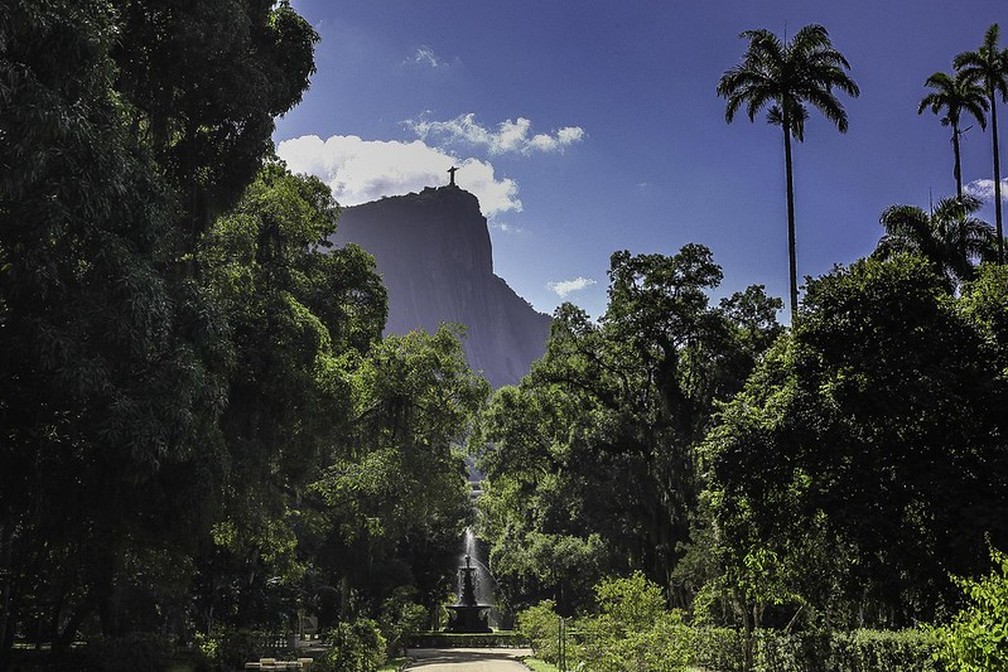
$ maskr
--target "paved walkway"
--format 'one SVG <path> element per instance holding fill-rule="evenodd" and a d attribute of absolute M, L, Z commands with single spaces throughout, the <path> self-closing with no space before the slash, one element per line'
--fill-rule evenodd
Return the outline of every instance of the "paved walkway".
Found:
<path fill-rule="evenodd" d="M 434 672 L 527 672 L 527 668 L 519 662 L 520 657 L 532 656 L 532 650 L 525 648 L 489 648 L 485 649 L 469 648 L 453 648 L 451 649 L 410 649 L 407 654 L 417 661 L 406 668 L 411 671 Z"/>

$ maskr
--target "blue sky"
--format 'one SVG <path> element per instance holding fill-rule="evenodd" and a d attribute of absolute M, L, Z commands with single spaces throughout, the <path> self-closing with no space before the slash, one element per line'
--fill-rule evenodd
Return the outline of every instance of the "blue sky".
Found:
<path fill-rule="evenodd" d="M 708 245 L 726 274 L 718 296 L 758 283 L 783 299 L 787 289 L 786 219 L 781 129 L 740 116 L 729 126 L 714 88 L 723 72 L 739 62 L 746 45 L 738 33 L 757 26 L 788 35 L 807 23 L 822 23 L 852 66 L 850 73 L 862 90 L 859 99 L 842 98 L 851 126 L 844 136 L 814 113 L 794 154 L 799 274 L 815 276 L 870 253 L 881 234 L 877 219 L 885 207 L 897 203 L 923 206 L 955 193 L 949 133 L 932 113 L 916 114 L 928 74 L 949 69 L 956 53 L 979 46 L 987 25 L 1002 23 L 1002 46 L 1008 46 L 1008 6 L 1001 0 L 933 0 L 752 2 L 528 1 L 489 2 L 448 0 L 294 0 L 294 6 L 322 35 L 316 53 L 317 72 L 302 103 L 277 122 L 278 153 L 296 170 L 314 172 L 330 183 L 339 202 L 348 205 L 447 182 L 446 167 L 458 165 L 457 183 L 477 194 L 490 221 L 496 272 L 540 311 L 550 312 L 565 299 L 598 316 L 605 310 L 608 260 L 614 250 L 671 254 L 690 241 Z M 963 181 L 991 180 L 990 134 L 976 127 L 963 137 Z M 1008 129 L 1008 109 L 1001 107 L 999 120 Z M 993 207 L 988 203 L 982 214 L 993 222 Z"/>

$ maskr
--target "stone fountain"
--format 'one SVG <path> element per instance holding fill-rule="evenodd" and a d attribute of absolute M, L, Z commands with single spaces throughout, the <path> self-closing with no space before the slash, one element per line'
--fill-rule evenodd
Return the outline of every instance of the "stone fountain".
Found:
<path fill-rule="evenodd" d="M 459 568 L 461 578 L 458 602 L 447 607 L 450 611 L 450 618 L 447 628 L 448 632 L 467 633 L 488 633 L 492 631 L 488 623 L 488 613 L 492 605 L 478 603 L 476 596 L 476 586 L 475 575 L 477 568 L 472 566 L 470 554 L 465 554 L 465 565 Z"/>

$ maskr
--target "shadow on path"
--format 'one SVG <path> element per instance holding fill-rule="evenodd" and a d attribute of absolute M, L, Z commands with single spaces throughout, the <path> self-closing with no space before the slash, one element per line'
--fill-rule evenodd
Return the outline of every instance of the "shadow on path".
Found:
<path fill-rule="evenodd" d="M 410 649 L 407 654 L 416 661 L 416 666 L 424 666 L 438 664 L 444 664 L 483 663 L 493 661 L 508 661 L 517 662 L 520 658 L 532 655 L 531 649 L 523 648 L 452 648 L 450 649 Z"/>

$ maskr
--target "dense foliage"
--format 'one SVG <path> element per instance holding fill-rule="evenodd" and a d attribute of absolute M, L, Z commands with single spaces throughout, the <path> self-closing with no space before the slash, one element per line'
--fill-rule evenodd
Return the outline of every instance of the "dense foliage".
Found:
<path fill-rule="evenodd" d="M 359 619 L 353 622 L 342 622 L 326 634 L 326 642 L 330 647 L 326 654 L 312 664 L 312 669 L 324 672 L 375 672 L 385 659 L 386 642 L 375 622 L 369 619 Z"/>
<path fill-rule="evenodd" d="M 743 106 L 750 118 L 765 107 L 784 133 L 791 237 L 791 328 L 776 323 L 781 303 L 754 286 L 711 304 L 723 274 L 707 248 L 690 243 L 674 255 L 615 253 L 610 261 L 608 309 L 598 322 L 570 303 L 557 310 L 546 354 L 519 385 L 499 390 L 486 409 L 487 384 L 464 363 L 461 327 L 382 338 L 388 301 L 371 257 L 358 247 L 331 248 L 340 210 L 322 181 L 291 173 L 271 155 L 272 121 L 299 101 L 313 69 L 314 30 L 284 1 L 16 0 L 0 5 L 0 539 L 0 669 L 10 668 L 17 644 L 44 644 L 55 669 L 154 669 L 168 665 L 182 647 L 217 669 L 237 668 L 313 616 L 333 647 L 319 668 L 371 670 L 437 614 L 451 580 L 459 531 L 472 517 L 461 447 L 468 440 L 488 477 L 477 523 L 490 549 L 500 603 L 520 611 L 518 625 L 547 658 L 559 655 L 563 617 L 573 617 L 571 655 L 593 670 L 676 670 L 695 664 L 726 669 L 929 669 L 937 660 L 955 670 L 1004 668 L 1006 556 L 1008 541 L 1008 282 L 998 201 L 995 233 L 975 216 L 979 203 L 960 194 L 931 211 L 896 205 L 881 214 L 885 235 L 873 256 L 811 280 L 798 308 L 789 140 L 802 138 L 809 103 L 843 131 L 848 120 L 833 91 L 859 92 L 823 27 L 807 25 L 786 44 L 767 31 L 749 31 L 746 58 L 720 81 L 729 120 Z M 996 100 L 1008 97 L 1008 59 L 995 24 L 978 50 L 957 56 L 955 78 L 932 76 L 924 102 L 958 135 L 959 112 L 992 121 L 995 176 L 999 175 Z M 905 629 L 923 622 L 948 623 L 935 629 Z"/>
<path fill-rule="evenodd" d="M 0 376 L 6 382 L 0 402 L 0 474 L 0 559 L 3 607 L 0 617 L 0 665 L 18 630 L 40 632 L 62 652 L 85 623 L 97 613 L 107 634 L 122 632 L 124 611 L 138 609 L 130 619 L 149 622 L 167 618 L 133 597 L 132 587 L 156 589 L 180 582 L 197 536 L 213 517 L 228 458 L 218 420 L 225 409 L 234 353 L 227 316 L 199 275 L 196 241 L 216 214 L 239 197 L 269 146 L 273 117 L 298 102 L 312 68 L 313 30 L 285 4 L 214 2 L 170 12 L 161 3 L 51 2 L 5 2 L 0 29 L 0 79 L 4 83 L 0 154 L 7 164 L 0 187 Z M 209 15 L 227 26 L 238 60 L 195 33 Z M 156 105 L 147 97 L 159 90 L 173 99 Z M 187 56 L 181 60 L 159 45 L 175 45 Z M 199 81 L 189 75 L 191 61 L 201 62 Z M 206 99 L 208 91 L 220 91 L 224 99 Z"/>
<path fill-rule="evenodd" d="M 948 573 L 972 574 L 985 568 L 987 538 L 1002 548 L 1008 541 L 1004 483 L 1008 477 L 1007 415 L 1008 385 L 1000 362 L 1004 356 L 975 311 L 997 312 L 986 290 L 967 288 L 962 299 L 953 299 L 923 260 L 905 257 L 889 262 L 865 260 L 810 282 L 801 321 L 770 352 L 739 395 L 727 406 L 705 444 L 709 489 L 706 495 L 715 511 L 720 561 L 740 572 L 731 583 L 748 586 L 745 593 L 732 589 L 732 600 L 740 615 L 754 614 L 757 628 L 764 605 L 779 604 L 777 617 L 790 620 L 795 610 L 826 626 L 902 626 L 941 615 L 943 606 L 954 604 Z M 1004 273 L 987 266 L 978 287 L 1005 281 Z"/>
<path fill-rule="evenodd" d="M 940 645 L 938 659 L 942 661 L 950 672 L 983 672 L 1008 669 L 1008 554 L 992 550 L 991 559 L 994 566 L 989 575 L 976 579 L 961 579 L 957 581 L 969 600 L 949 626 L 936 630 Z"/>
<path fill-rule="evenodd" d="M 377 615 L 397 588 L 416 592 L 420 600 L 440 602 L 451 565 L 447 560 L 469 512 L 459 445 L 488 388 L 465 366 L 457 330 L 382 339 L 387 299 L 371 257 L 355 246 L 330 249 L 339 208 L 318 179 L 292 175 L 271 156 L 273 119 L 298 103 L 312 73 L 315 32 L 286 2 L 214 0 L 200 3 L 18 0 L 0 7 L 0 158 L 0 379 L 0 670 L 9 665 L 16 641 L 51 643 L 51 663 L 65 668 L 72 641 L 83 637 L 91 643 L 78 659 L 150 669 L 197 633 L 215 661 L 252 655 L 256 639 L 230 637 L 237 627 L 290 632 L 297 614 L 317 615 L 338 633 L 362 616 Z M 368 664 L 386 652 L 381 638 L 367 638 Z M 416 609 L 396 615 L 400 629 L 416 621 Z"/>
<path fill-rule="evenodd" d="M 666 609 L 660 588 L 637 573 L 625 578 L 606 578 L 595 587 L 597 601 L 590 614 L 568 622 L 565 635 L 558 630 L 559 618 L 549 600 L 518 613 L 522 630 L 532 643 L 536 657 L 558 664 L 562 639 L 567 668 L 595 672 L 683 672 L 700 668 L 725 672 L 814 670 L 822 672 L 843 672 L 854 670 L 885 672 L 936 672 L 944 669 L 937 660 L 939 636 L 925 629 L 790 632 L 786 630 L 761 629 L 754 633 L 751 653 L 748 657 L 744 638 L 737 629 L 694 625 L 685 622 L 681 611 Z M 971 669 L 1000 669 L 995 667 L 980 667 Z"/>
<path fill-rule="evenodd" d="M 810 280 L 799 321 L 785 332 L 774 325 L 772 303 L 752 301 L 762 309 L 732 312 L 741 295 L 707 308 L 701 283 L 660 285 L 646 272 L 620 285 L 626 265 L 641 259 L 616 254 L 609 310 L 597 325 L 568 306 L 559 310 L 547 354 L 520 386 L 498 391 L 484 417 L 483 429 L 493 441 L 484 458 L 490 484 L 479 508 L 498 578 L 513 606 L 548 600 L 518 615 L 519 627 L 550 655 L 556 655 L 557 617 L 592 611 L 590 585 L 611 573 L 643 570 L 667 605 L 685 607 L 685 622 L 665 624 L 653 614 L 639 627 L 620 629 L 601 614 L 577 622 L 581 649 L 593 663 L 639 660 L 657 646 L 678 661 L 680 646 L 703 647 L 707 637 L 732 639 L 742 669 L 757 669 L 773 656 L 805 660 L 827 655 L 834 665 L 868 656 L 889 661 L 886 670 L 930 660 L 936 645 L 930 634 L 899 634 L 898 629 L 946 619 L 963 603 L 951 574 L 971 577 L 988 570 L 987 546 L 1008 546 L 1007 507 L 1008 437 L 1008 271 L 1001 266 L 974 266 L 954 285 L 931 258 L 892 251 Z M 646 270 L 666 269 L 677 282 L 696 277 L 695 248 L 671 258 L 649 257 Z M 660 355 L 676 352 L 678 385 L 669 385 Z M 649 524 L 656 509 L 673 543 L 663 546 Z M 682 350 L 662 349 L 673 333 L 688 334 Z M 667 566 L 643 547 L 675 549 Z M 692 289 L 695 312 L 681 310 Z M 638 591 L 636 609 L 654 601 Z M 682 430 L 684 419 L 697 421 L 694 432 Z M 677 502 L 684 526 L 675 528 Z M 672 321 L 686 313 L 703 319 Z M 891 635 L 862 628 L 893 628 Z M 732 634 L 709 635 L 728 625 Z"/>
<path fill-rule="evenodd" d="M 760 354 L 781 330 L 773 317 L 781 303 L 754 286 L 711 307 L 705 291 L 720 283 L 721 271 L 706 248 L 689 244 L 674 256 L 615 254 L 612 259 L 609 308 L 598 325 L 569 303 L 558 308 L 546 355 L 518 387 L 500 389 L 484 417 L 482 438 L 490 444 L 481 461 L 489 481 L 481 502 L 483 535 L 491 543 L 491 561 L 505 599 L 516 607 L 549 597 L 556 600 L 560 612 L 569 614 L 590 600 L 592 584 L 613 569 L 639 568 L 659 584 L 669 588 L 689 530 L 699 488 L 693 448 L 706 432 L 717 401 L 726 401 L 739 389 Z M 687 590 L 676 593 L 688 605 Z"/>
<path fill-rule="evenodd" d="M 872 255 L 883 260 L 905 254 L 919 255 L 931 263 L 932 269 L 945 279 L 949 290 L 954 291 L 975 277 L 979 260 L 994 257 L 995 237 L 991 226 L 975 216 L 981 205 L 980 200 L 970 196 L 942 199 L 929 213 L 918 207 L 902 205 L 891 206 L 882 213 L 880 222 L 885 232 Z"/>
<path fill-rule="evenodd" d="M 735 627 L 745 669 L 753 669 L 781 632 L 807 643 L 826 635 L 818 649 L 837 649 L 840 633 L 866 627 L 898 628 L 945 619 L 963 604 L 951 575 L 974 576 L 988 569 L 986 546 L 1008 546 L 1004 484 L 1008 480 L 1006 331 L 1008 279 L 1001 265 L 1000 202 L 996 229 L 976 217 L 981 202 L 963 193 L 956 154 L 957 197 L 943 200 L 932 211 L 897 204 L 882 212 L 883 237 L 872 257 L 807 281 L 804 302 L 798 305 L 793 238 L 791 252 L 792 327 L 784 331 L 774 321 L 777 305 L 753 289 L 710 308 L 705 294 L 718 285 L 721 271 L 694 245 L 673 257 L 613 255 L 609 308 L 596 324 L 570 305 L 559 308 L 546 356 L 518 387 L 498 391 L 484 417 L 488 495 L 481 503 L 482 522 L 506 596 L 518 608 L 551 597 L 522 616 L 546 625 L 546 609 L 569 615 L 591 609 L 589 585 L 613 572 L 640 570 L 660 587 L 668 605 L 683 607 L 696 632 Z M 741 63 L 724 74 L 717 90 L 727 101 L 726 119 L 769 108 L 768 121 L 784 131 L 790 232 L 793 228 L 790 138 L 802 139 L 809 104 L 844 131 L 848 116 L 833 93 L 858 94 L 845 60 L 820 26 L 805 26 L 786 44 L 767 30 L 746 31 L 749 47 Z M 944 113 L 956 144 L 963 111 L 985 127 L 990 113 L 997 167 L 996 94 L 1004 99 L 1008 51 L 999 50 L 997 25 L 990 28 L 980 49 L 956 56 L 954 77 L 935 73 L 920 108 Z M 888 651 L 900 651 L 899 636 L 852 635 L 854 643 L 870 638 Z M 912 659 L 934 647 L 912 644 Z M 606 634 L 597 630 L 591 639 L 599 646 Z"/>

